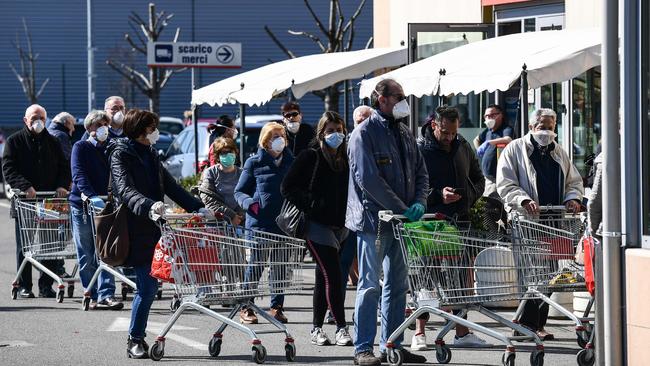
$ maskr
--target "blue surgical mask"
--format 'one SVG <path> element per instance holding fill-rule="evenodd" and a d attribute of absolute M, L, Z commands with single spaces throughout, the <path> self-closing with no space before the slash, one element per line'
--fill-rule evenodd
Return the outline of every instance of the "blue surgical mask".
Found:
<path fill-rule="evenodd" d="M 337 149 L 342 143 L 345 139 L 345 133 L 335 132 L 325 136 L 325 141 L 328 146 L 333 149 Z"/>
<path fill-rule="evenodd" d="M 225 167 L 227 168 L 233 166 L 236 160 L 236 156 L 235 153 L 228 153 L 219 156 L 220 164 Z"/>

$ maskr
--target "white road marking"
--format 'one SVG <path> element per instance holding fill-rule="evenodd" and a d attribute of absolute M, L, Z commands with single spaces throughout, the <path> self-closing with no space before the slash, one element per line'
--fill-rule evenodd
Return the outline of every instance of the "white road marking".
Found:
<path fill-rule="evenodd" d="M 170 339 L 192 348 L 200 350 L 207 350 L 208 345 L 193 340 L 170 332 L 168 332 L 165 337 L 166 339 Z M 127 332 L 130 325 L 130 319 L 123 317 L 117 317 L 107 329 L 108 332 Z M 147 327 L 147 333 L 157 335 L 162 330 L 165 324 L 151 321 L 149 321 Z M 191 330 L 196 330 L 197 328 L 178 325 L 174 325 L 172 329 L 176 331 Z"/>
<path fill-rule="evenodd" d="M 17 347 L 25 347 L 34 346 L 34 344 L 19 340 L 12 341 L 8 341 L 0 340 L 0 348 Z"/>

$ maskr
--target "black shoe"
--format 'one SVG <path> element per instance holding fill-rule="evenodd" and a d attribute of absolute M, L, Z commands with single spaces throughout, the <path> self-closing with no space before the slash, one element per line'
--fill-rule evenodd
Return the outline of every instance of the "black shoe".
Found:
<path fill-rule="evenodd" d="M 56 298 L 57 294 L 52 288 L 47 288 L 43 289 L 40 289 L 39 292 L 39 297 L 44 298 Z"/>
<path fill-rule="evenodd" d="M 127 344 L 127 354 L 128 358 L 139 359 L 144 359 L 148 358 L 148 346 L 144 340 L 137 340 L 129 338 Z"/>
<path fill-rule="evenodd" d="M 426 363 L 426 359 L 424 356 L 415 354 L 403 348 L 399 349 L 402 355 L 402 362 L 408 364 L 412 363 L 419 364 Z M 388 362 L 387 357 L 387 353 L 382 352 L 381 355 L 380 359 L 382 363 L 386 363 Z"/>
<path fill-rule="evenodd" d="M 35 297 L 34 293 L 30 290 L 24 289 L 26 288 L 21 288 L 18 293 L 18 297 L 19 296 L 22 298 L 35 298 Z"/>
<path fill-rule="evenodd" d="M 372 351 L 364 351 L 356 354 L 355 353 L 354 360 L 354 365 L 367 366 L 379 366 L 381 365 L 381 361 L 379 358 L 375 357 Z"/>

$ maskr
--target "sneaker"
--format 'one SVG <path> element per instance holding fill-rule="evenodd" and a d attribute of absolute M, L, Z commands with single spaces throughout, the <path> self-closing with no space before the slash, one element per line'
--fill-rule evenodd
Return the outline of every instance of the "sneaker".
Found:
<path fill-rule="evenodd" d="M 371 351 L 361 351 L 363 352 L 356 353 L 354 357 L 354 365 L 365 366 L 379 366 L 381 365 L 381 361 L 379 358 L 375 357 L 373 352 Z"/>
<path fill-rule="evenodd" d="M 124 304 L 120 301 L 119 301 L 112 297 L 108 297 L 110 298 L 107 298 L 97 302 L 94 309 L 119 310 L 121 310 L 124 306 Z"/>
<path fill-rule="evenodd" d="M 427 349 L 426 335 L 422 333 L 418 334 L 414 334 L 412 338 L 412 342 L 410 347 L 411 351 L 423 351 Z"/>
<path fill-rule="evenodd" d="M 426 363 L 426 359 L 425 357 L 421 355 L 417 355 L 410 352 L 403 348 L 399 349 L 402 355 L 402 362 L 406 364 L 411 363 L 419 364 Z M 387 353 L 381 353 L 381 357 L 380 360 L 383 364 L 388 362 L 387 357 Z"/>
<path fill-rule="evenodd" d="M 462 337 L 454 336 L 454 346 L 463 347 L 488 347 L 493 345 L 488 343 L 484 340 L 472 333 L 469 333 Z"/>
<path fill-rule="evenodd" d="M 330 345 L 331 341 L 330 340 L 326 334 L 322 329 L 323 328 L 315 327 L 310 333 L 311 337 L 310 337 L 312 345 L 313 344 L 319 346 Z"/>
<path fill-rule="evenodd" d="M 332 325 L 336 324 L 335 318 L 331 312 L 332 311 L 328 311 L 326 318 L 326 323 Z"/>
<path fill-rule="evenodd" d="M 335 335 L 335 341 L 336 345 L 341 346 L 350 346 L 354 343 L 353 342 L 352 338 L 349 333 L 348 326 L 338 329 Z"/>

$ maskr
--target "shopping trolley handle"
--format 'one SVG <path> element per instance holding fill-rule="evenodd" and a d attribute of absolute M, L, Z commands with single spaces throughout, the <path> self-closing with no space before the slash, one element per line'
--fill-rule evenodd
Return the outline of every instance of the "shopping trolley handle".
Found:
<path fill-rule="evenodd" d="M 383 210 L 378 212 L 379 220 L 386 222 L 396 221 L 399 222 L 408 221 L 408 219 L 405 215 L 399 214 L 395 214 L 390 210 Z M 444 220 L 448 218 L 446 215 L 438 213 L 429 213 L 422 216 L 420 220 Z"/>
<path fill-rule="evenodd" d="M 8 198 L 16 197 L 20 197 L 22 198 L 26 197 L 27 193 L 19 189 L 11 188 L 9 191 Z M 37 191 L 36 193 L 36 197 L 44 197 L 48 198 L 50 197 L 54 198 L 54 196 L 58 193 L 55 191 Z"/>

